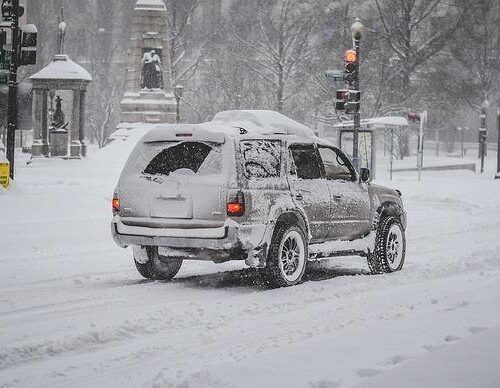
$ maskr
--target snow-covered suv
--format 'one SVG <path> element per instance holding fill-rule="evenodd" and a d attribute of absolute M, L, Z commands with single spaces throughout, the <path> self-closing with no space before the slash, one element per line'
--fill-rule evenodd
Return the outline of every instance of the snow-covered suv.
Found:
<path fill-rule="evenodd" d="M 244 260 L 248 266 L 260 268 L 270 285 L 287 286 L 301 282 L 308 261 L 336 256 L 357 255 L 366 256 L 372 273 L 393 272 L 401 269 L 404 261 L 406 217 L 400 192 L 369 183 L 369 171 L 363 168 L 359 176 L 344 153 L 329 142 L 314 136 L 312 130 L 276 112 L 266 111 L 228 111 L 217 114 L 211 122 L 198 124 L 158 125 L 140 140 L 131 154 L 122 172 L 114 194 L 112 229 L 113 238 L 120 247 L 133 246 L 134 261 L 140 274 L 147 278 L 170 280 L 177 274 L 184 259 L 211 260 L 217 263 L 233 260 Z"/>

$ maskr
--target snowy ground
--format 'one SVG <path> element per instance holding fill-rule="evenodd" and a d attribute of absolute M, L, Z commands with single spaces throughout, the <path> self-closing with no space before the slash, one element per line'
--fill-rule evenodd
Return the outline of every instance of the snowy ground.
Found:
<path fill-rule="evenodd" d="M 15 183 L 9 192 L 0 192 L 0 387 L 143 387 L 299 387 L 322 388 L 345 387 L 499 387 L 500 379 L 500 181 L 492 179 L 496 154 L 490 154 L 485 175 L 464 171 L 423 173 L 423 182 L 417 182 L 416 173 L 395 173 L 393 184 L 402 190 L 409 215 L 407 263 L 401 273 L 368 277 L 363 259 L 329 261 L 328 265 L 312 265 L 304 283 L 289 289 L 267 290 L 258 283 L 254 272 L 235 262 L 222 265 L 188 261 L 172 283 L 142 281 L 131 262 L 131 251 L 117 248 L 109 237 L 110 199 L 118 174 L 132 143 L 119 140 L 103 151 L 92 153 L 86 161 L 38 160 L 28 166 L 20 158 Z M 383 162 L 379 164 L 378 183 L 391 184 Z"/>

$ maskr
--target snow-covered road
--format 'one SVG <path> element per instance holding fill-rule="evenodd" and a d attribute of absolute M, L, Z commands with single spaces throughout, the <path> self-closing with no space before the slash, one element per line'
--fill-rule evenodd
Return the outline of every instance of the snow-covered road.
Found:
<path fill-rule="evenodd" d="M 222 265 L 200 262 L 187 262 L 173 283 L 142 281 L 131 262 L 131 251 L 115 247 L 109 231 L 111 193 L 131 142 L 118 143 L 91 155 L 87 161 L 39 160 L 28 166 L 20 161 L 15 184 L 9 192 L 0 195 L 0 387 L 45 387 L 50 386 L 111 387 L 309 387 L 313 388 L 413 386 L 496 387 L 500 386 L 500 196 L 500 181 L 493 181 L 491 172 L 483 176 L 465 171 L 426 174 L 420 184 L 413 173 L 398 174 L 393 184 L 400 188 L 409 214 L 407 262 L 402 273 L 365 277 L 367 269 L 362 259 L 343 259 L 310 266 L 306 282 L 293 288 L 269 290 L 259 284 L 256 273 L 235 262 Z M 387 174 L 380 172 L 382 184 Z"/>

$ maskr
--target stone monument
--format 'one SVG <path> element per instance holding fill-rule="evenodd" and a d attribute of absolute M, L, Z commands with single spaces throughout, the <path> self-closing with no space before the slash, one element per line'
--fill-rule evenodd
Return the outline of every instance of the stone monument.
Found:
<path fill-rule="evenodd" d="M 120 105 L 121 109 L 121 122 L 127 122 L 163 123 L 175 122 L 175 102 L 170 77 L 171 64 L 168 38 L 167 15 L 166 6 L 162 0 L 138 0 L 135 6 L 132 21 L 132 32 L 129 52 L 126 78 L 125 93 Z"/>

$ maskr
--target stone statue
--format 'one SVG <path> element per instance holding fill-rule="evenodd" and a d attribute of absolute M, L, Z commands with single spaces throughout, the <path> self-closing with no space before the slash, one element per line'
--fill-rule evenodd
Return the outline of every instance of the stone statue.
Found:
<path fill-rule="evenodd" d="M 51 123 L 50 122 L 51 127 L 51 131 L 56 131 L 62 129 L 66 129 L 69 123 L 70 122 L 65 122 L 65 115 L 63 111 L 62 110 L 62 99 L 60 96 L 56 96 L 56 108 L 53 115 Z"/>
<path fill-rule="evenodd" d="M 160 57 L 155 50 L 152 50 L 143 54 L 142 62 L 141 77 L 141 88 L 146 89 L 163 89 L 163 71 Z"/>

